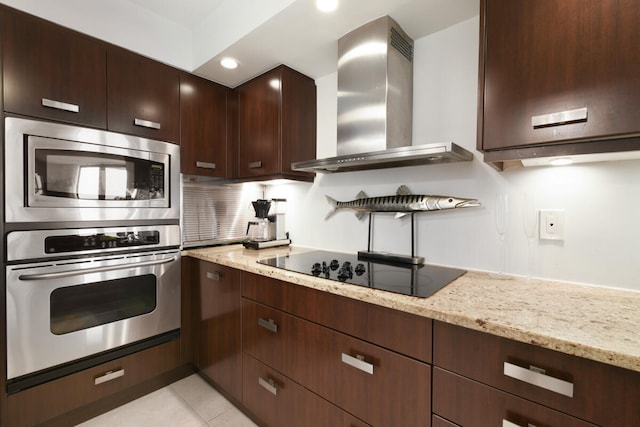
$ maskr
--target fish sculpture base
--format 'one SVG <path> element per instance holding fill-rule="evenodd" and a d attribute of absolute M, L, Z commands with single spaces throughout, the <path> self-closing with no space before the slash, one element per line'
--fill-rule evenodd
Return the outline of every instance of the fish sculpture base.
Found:
<path fill-rule="evenodd" d="M 384 252 L 370 251 L 358 251 L 358 259 L 376 261 L 374 262 L 396 265 L 404 265 L 419 266 L 423 265 L 425 261 L 424 257 Z"/>

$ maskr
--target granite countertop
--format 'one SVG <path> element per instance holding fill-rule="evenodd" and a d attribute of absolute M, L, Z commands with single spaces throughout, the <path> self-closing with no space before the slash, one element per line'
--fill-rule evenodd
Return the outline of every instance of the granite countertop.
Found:
<path fill-rule="evenodd" d="M 315 250 L 310 248 L 286 247 L 252 250 L 246 249 L 239 245 L 185 250 L 184 255 L 328 292 L 411 313 L 526 343 L 640 372 L 640 292 L 520 278 L 497 279 L 486 273 L 470 271 L 428 298 L 418 298 L 346 284 L 289 271 L 257 263 L 256 261 L 277 256 Z"/>

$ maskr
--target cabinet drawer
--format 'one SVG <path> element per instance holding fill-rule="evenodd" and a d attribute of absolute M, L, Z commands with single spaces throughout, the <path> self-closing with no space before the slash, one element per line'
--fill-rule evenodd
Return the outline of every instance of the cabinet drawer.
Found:
<path fill-rule="evenodd" d="M 243 319 L 242 323 L 243 351 L 262 361 L 266 364 L 282 372 L 287 372 L 286 366 L 283 366 L 283 349 L 286 341 L 285 334 L 290 336 L 292 319 L 288 316 L 278 310 L 243 299 L 242 306 L 242 315 Z"/>
<path fill-rule="evenodd" d="M 419 316 L 305 287 L 250 273 L 243 273 L 243 296 L 247 298 L 323 325 L 428 363 L 431 363 L 432 335 L 432 320 Z"/>
<path fill-rule="evenodd" d="M 432 420 L 432 427 L 460 427 L 455 424 L 448 421 L 436 415 L 433 415 Z"/>
<path fill-rule="evenodd" d="M 447 324 L 436 322 L 434 329 L 434 365 L 465 376 L 550 407 L 604 426 L 633 425 L 640 417 L 640 373 L 635 372 L 519 342 Z"/>
<path fill-rule="evenodd" d="M 108 362 L 62 378 L 36 386 L 8 396 L 8 412 L 9 426 L 32 426 L 38 424 L 146 381 L 179 366 L 180 360 L 180 340 L 176 340 L 112 361 Z"/>
<path fill-rule="evenodd" d="M 359 427 L 368 425 L 321 398 L 275 370 L 246 354 L 243 360 L 244 365 L 243 386 L 243 404 L 266 425 L 273 426 L 332 426 Z"/>
<path fill-rule="evenodd" d="M 415 426 L 430 425 L 431 412 L 430 407 L 431 369 L 429 365 L 366 342 L 300 319 L 295 319 L 290 351 L 285 354 L 284 363 L 289 367 L 292 377 L 311 390 L 368 423 L 375 426 L 408 425 Z"/>
<path fill-rule="evenodd" d="M 570 416 L 498 390 L 436 367 L 433 374 L 433 412 L 462 426 L 489 426 L 518 427 L 537 426 L 560 427 L 594 427 L 594 425 Z M 439 425 L 448 426 L 445 422 Z"/>

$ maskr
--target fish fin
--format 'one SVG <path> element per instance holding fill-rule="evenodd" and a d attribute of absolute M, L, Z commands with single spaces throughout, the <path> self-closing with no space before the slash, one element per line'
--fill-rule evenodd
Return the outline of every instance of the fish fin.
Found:
<path fill-rule="evenodd" d="M 363 219 L 366 214 L 367 216 L 367 212 L 355 212 L 355 216 L 356 216 L 358 220 L 362 220 Z"/>
<path fill-rule="evenodd" d="M 401 185 L 397 190 L 396 195 L 404 196 L 405 195 L 410 195 L 412 194 L 408 187 L 405 185 Z"/>
<path fill-rule="evenodd" d="M 356 196 L 356 199 L 359 199 L 368 198 L 368 196 L 364 191 L 360 191 Z"/>
<path fill-rule="evenodd" d="M 331 197 L 327 195 L 325 195 L 326 199 L 330 206 L 329 211 L 325 217 L 325 221 L 331 217 L 336 213 L 337 207 L 337 201 Z"/>
<path fill-rule="evenodd" d="M 406 212 L 397 212 L 394 217 L 394 219 L 398 219 L 403 217 L 409 214 Z"/>

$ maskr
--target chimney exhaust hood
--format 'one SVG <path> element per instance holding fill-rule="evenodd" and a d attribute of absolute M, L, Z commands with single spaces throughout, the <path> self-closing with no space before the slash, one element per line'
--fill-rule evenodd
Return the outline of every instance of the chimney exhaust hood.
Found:
<path fill-rule="evenodd" d="M 293 170 L 319 172 L 337 172 L 455 162 L 472 160 L 474 154 L 452 142 L 447 142 L 412 146 L 413 87 L 413 41 L 390 16 L 384 16 L 366 24 L 340 38 L 338 42 L 338 90 L 337 157 L 297 162 L 292 164 Z"/>

